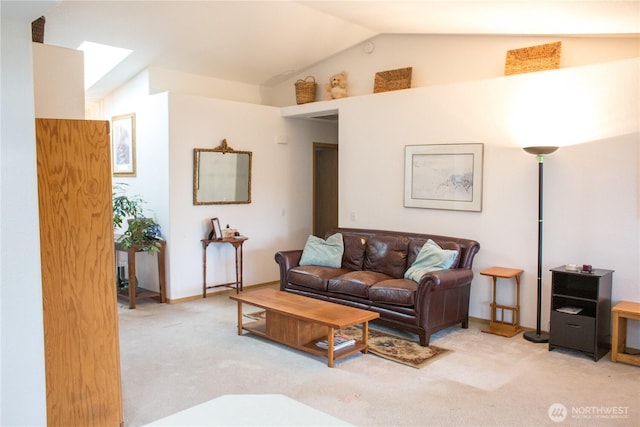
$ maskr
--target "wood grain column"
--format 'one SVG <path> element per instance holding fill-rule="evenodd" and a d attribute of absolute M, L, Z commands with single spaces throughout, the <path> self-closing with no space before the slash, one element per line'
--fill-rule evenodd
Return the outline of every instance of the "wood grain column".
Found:
<path fill-rule="evenodd" d="M 123 424 L 118 321 L 115 281 L 109 122 L 103 121 L 36 119 L 40 238 L 40 250 L 42 273 L 47 407 L 48 426 L 117 426 Z"/>

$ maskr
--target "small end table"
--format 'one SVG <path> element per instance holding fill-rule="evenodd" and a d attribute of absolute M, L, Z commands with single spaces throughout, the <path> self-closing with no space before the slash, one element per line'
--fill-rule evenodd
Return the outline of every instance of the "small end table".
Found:
<path fill-rule="evenodd" d="M 631 319 L 640 320 L 640 303 L 627 301 L 621 301 L 613 307 L 612 343 L 611 362 L 622 362 L 635 365 L 640 366 L 640 355 L 636 354 L 630 354 L 626 353 L 627 325 L 627 319 Z"/>
<path fill-rule="evenodd" d="M 243 244 L 248 238 L 244 236 L 235 236 L 235 237 L 216 239 L 203 239 L 201 240 L 203 251 L 203 298 L 207 298 L 207 289 L 220 287 L 235 288 L 236 294 L 243 290 Z M 235 272 L 236 280 L 233 282 L 211 285 L 207 285 L 207 248 L 210 244 L 229 244 L 233 246 L 235 251 Z"/>
<path fill-rule="evenodd" d="M 519 313 L 520 308 L 519 304 L 520 294 L 520 275 L 524 270 L 495 266 L 481 271 L 479 274 L 492 277 L 493 285 L 493 300 L 490 305 L 491 309 L 491 319 L 488 328 L 481 331 L 507 337 L 511 337 L 517 334 L 522 330 L 519 323 L 520 318 Z M 510 306 L 508 305 L 497 304 L 496 297 L 496 284 L 498 278 L 515 279 L 516 289 L 516 298 L 515 305 Z M 512 312 L 511 321 L 505 321 L 505 310 Z M 497 319 L 497 313 L 500 309 L 500 320 Z"/>
<path fill-rule="evenodd" d="M 161 239 L 159 251 L 156 255 L 158 268 L 159 292 L 154 291 L 138 287 L 136 287 L 136 253 L 142 251 L 141 245 L 133 245 L 128 248 L 124 248 L 121 242 L 115 241 L 115 251 L 127 252 L 128 263 L 129 287 L 117 290 L 117 296 L 123 298 L 129 302 L 129 309 L 136 309 L 136 300 L 147 299 L 152 298 L 157 299 L 162 303 L 166 303 L 165 257 L 166 241 Z M 116 258 L 116 271 L 117 269 L 117 255 Z"/>

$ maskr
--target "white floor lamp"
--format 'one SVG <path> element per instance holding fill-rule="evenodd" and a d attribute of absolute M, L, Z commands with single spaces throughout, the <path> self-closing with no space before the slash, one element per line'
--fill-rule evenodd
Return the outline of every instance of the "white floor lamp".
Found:
<path fill-rule="evenodd" d="M 542 249 L 543 215 L 543 166 L 544 156 L 554 152 L 559 148 L 554 146 L 538 146 L 534 147 L 525 147 L 524 150 L 531 154 L 535 154 L 538 164 L 538 172 L 539 176 L 538 183 L 539 184 L 538 191 L 538 260 L 537 283 L 537 315 L 536 330 L 525 332 L 523 335 L 526 340 L 536 343 L 545 343 L 549 341 L 549 334 L 541 331 L 541 310 L 542 288 Z"/>

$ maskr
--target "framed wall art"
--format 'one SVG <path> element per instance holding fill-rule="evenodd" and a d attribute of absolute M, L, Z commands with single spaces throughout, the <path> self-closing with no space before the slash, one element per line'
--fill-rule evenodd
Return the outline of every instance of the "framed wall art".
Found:
<path fill-rule="evenodd" d="M 405 146 L 405 170 L 404 207 L 473 211 L 482 211 L 483 143 L 473 144 L 441 144 Z"/>
<path fill-rule="evenodd" d="M 132 113 L 113 117 L 111 129 L 112 139 L 112 154 L 113 176 L 127 176 L 132 177 L 136 176 L 136 139 L 135 114 Z"/>

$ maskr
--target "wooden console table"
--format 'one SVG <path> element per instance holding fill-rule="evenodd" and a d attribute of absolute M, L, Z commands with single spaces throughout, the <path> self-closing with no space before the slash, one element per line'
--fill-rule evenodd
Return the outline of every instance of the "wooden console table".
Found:
<path fill-rule="evenodd" d="M 507 337 L 512 337 L 521 331 L 519 314 L 520 308 L 519 304 L 520 294 L 520 275 L 524 270 L 502 267 L 491 267 L 480 272 L 480 274 L 492 277 L 493 285 L 493 300 L 490 305 L 491 309 L 491 319 L 488 328 L 481 331 Z M 497 304 L 496 296 L 497 290 L 496 288 L 497 278 L 515 278 L 516 292 L 515 304 L 513 306 Z M 505 310 L 512 312 L 511 322 L 505 321 L 504 316 Z M 500 320 L 497 319 L 497 312 L 499 309 L 501 313 Z"/>
<path fill-rule="evenodd" d="M 236 294 L 243 290 L 243 244 L 248 238 L 244 236 L 235 236 L 237 237 L 218 239 L 201 239 L 203 250 L 203 298 L 206 298 L 208 289 L 220 287 L 236 288 Z M 212 285 L 207 285 L 207 248 L 211 244 L 229 244 L 233 246 L 235 251 L 235 274 L 236 278 L 235 282 L 231 282 Z"/>
<path fill-rule="evenodd" d="M 166 241 L 162 240 L 160 243 L 159 253 L 155 255 L 158 265 L 159 292 L 152 291 L 144 288 L 136 287 L 136 252 L 142 252 L 139 245 L 134 245 L 129 248 L 124 248 L 120 242 L 115 242 L 115 251 L 127 252 L 128 256 L 128 264 L 129 284 L 128 289 L 118 289 L 117 296 L 128 300 L 130 309 L 136 308 L 136 300 L 154 298 L 159 299 L 160 303 L 165 303 L 166 299 L 165 280 L 165 255 Z M 116 269 L 117 267 L 117 255 L 116 257 Z"/>

